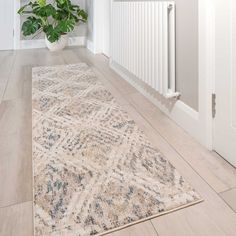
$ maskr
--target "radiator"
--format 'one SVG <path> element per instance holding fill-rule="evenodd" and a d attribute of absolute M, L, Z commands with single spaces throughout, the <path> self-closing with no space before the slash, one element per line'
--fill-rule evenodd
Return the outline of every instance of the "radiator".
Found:
<path fill-rule="evenodd" d="M 112 0 L 111 29 L 111 61 L 115 62 L 157 91 L 166 98 L 171 98 L 179 96 L 179 94 L 176 90 L 175 59 L 175 1 L 118 1 Z"/>

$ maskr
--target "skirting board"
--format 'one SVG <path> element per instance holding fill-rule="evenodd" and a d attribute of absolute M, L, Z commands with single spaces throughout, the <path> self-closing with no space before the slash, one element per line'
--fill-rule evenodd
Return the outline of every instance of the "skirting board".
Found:
<path fill-rule="evenodd" d="M 91 40 L 87 40 L 86 45 L 88 50 L 95 54 L 96 52 L 95 51 L 94 44 Z"/>
<path fill-rule="evenodd" d="M 181 101 L 179 100 L 169 100 L 164 98 L 151 88 L 141 81 L 135 76 L 128 71 L 120 65 L 110 59 L 110 67 L 124 79 L 133 86 L 148 99 L 170 118 L 186 131 L 193 137 L 202 143 L 202 129 L 200 129 L 199 113 Z"/>
<path fill-rule="evenodd" d="M 36 39 L 34 40 L 21 40 L 20 42 L 19 49 L 29 49 L 40 48 L 44 48 L 46 47 L 44 39 Z M 70 37 L 68 42 L 68 46 L 84 46 L 86 41 L 86 37 L 82 36 L 80 37 Z"/>

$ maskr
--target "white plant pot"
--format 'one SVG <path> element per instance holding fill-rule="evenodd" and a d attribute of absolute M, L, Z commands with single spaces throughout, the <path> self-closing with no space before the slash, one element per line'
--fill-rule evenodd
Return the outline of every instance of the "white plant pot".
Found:
<path fill-rule="evenodd" d="M 61 36 L 58 41 L 52 43 L 49 41 L 48 40 L 46 36 L 45 37 L 45 41 L 46 45 L 50 51 L 59 51 L 63 49 L 67 46 L 68 42 L 68 35 L 61 35 Z"/>

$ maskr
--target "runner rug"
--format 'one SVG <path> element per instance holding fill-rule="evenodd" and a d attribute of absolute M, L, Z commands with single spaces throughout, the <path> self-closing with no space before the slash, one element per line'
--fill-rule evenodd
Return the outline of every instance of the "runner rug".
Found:
<path fill-rule="evenodd" d="M 159 150 L 151 144 L 145 135 L 130 117 L 118 104 L 91 69 L 84 63 L 69 65 L 33 68 L 32 96 L 33 128 L 33 160 L 34 182 L 34 236 L 76 236 L 101 235 L 196 203 L 201 201 L 200 197 L 191 186 L 176 170 Z"/>

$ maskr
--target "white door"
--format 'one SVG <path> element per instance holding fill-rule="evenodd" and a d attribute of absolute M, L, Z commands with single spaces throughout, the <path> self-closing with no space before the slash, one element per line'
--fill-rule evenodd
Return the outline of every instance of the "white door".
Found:
<path fill-rule="evenodd" d="M 236 166 L 236 0 L 214 0 L 216 5 L 215 25 L 216 35 L 216 43 L 215 47 L 216 51 L 216 71 L 215 89 L 216 97 L 216 116 L 214 120 L 214 130 L 213 145 L 215 150 L 233 165 Z"/>
<path fill-rule="evenodd" d="M 0 32 L 1 30 L 0 37 L 0 50 L 6 50 L 13 49 L 14 38 L 13 34 L 14 24 L 14 0 L 0 0 Z"/>

